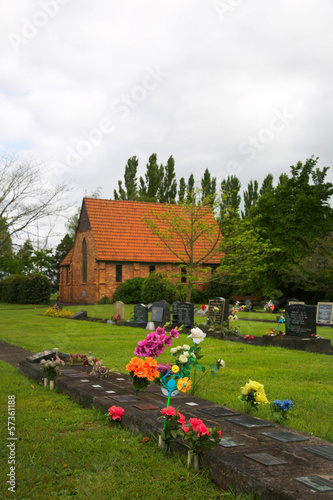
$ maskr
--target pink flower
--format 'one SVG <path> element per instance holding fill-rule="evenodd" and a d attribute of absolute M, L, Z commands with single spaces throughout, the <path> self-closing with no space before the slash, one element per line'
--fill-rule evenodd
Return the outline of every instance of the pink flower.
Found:
<path fill-rule="evenodd" d="M 205 435 L 209 435 L 209 431 L 207 427 L 203 424 L 201 424 L 196 426 L 196 431 L 198 432 L 197 436 L 199 437 Z"/>
<path fill-rule="evenodd" d="M 185 416 L 178 412 L 179 417 L 178 421 L 181 425 L 182 426 L 184 425 L 186 420 L 185 417 Z"/>
<path fill-rule="evenodd" d="M 221 438 L 222 436 L 222 431 L 220 430 L 216 432 L 220 435 Z"/>
<path fill-rule="evenodd" d="M 113 420 L 117 420 L 121 421 L 121 419 L 124 413 L 124 409 L 120 407 L 113 406 L 109 408 L 109 415 L 113 417 L 112 418 Z"/>
<path fill-rule="evenodd" d="M 170 332 L 170 336 L 173 338 L 177 338 L 179 337 L 179 333 L 177 329 L 172 329 Z"/>
<path fill-rule="evenodd" d="M 169 408 L 165 408 L 161 410 L 162 415 L 167 416 L 172 416 L 176 415 L 177 411 L 176 413 L 175 407 L 174 409 L 172 406 L 167 407 Z"/>
<path fill-rule="evenodd" d="M 184 425 L 181 426 L 182 429 L 185 433 L 186 435 L 189 431 L 189 427 L 187 427 Z"/>
<path fill-rule="evenodd" d="M 195 418 L 190 418 L 189 421 L 190 425 L 191 425 L 193 430 L 197 430 L 196 429 L 197 426 L 204 425 L 202 420 Z"/>
<path fill-rule="evenodd" d="M 246 335 L 245 334 L 244 339 L 248 339 L 251 337 L 248 335 Z"/>

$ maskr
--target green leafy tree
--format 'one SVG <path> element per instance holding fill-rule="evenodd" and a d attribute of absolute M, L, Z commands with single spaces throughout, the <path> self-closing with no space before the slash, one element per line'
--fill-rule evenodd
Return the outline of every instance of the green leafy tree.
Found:
<path fill-rule="evenodd" d="M 185 177 L 181 177 L 180 182 L 179 180 L 179 185 L 178 196 L 179 202 L 183 202 L 185 197 L 186 191 L 186 182 L 184 178 Z"/>
<path fill-rule="evenodd" d="M 14 253 L 13 255 L 12 241 L 10 237 L 8 237 L 8 229 L 5 218 L 0 218 L 0 239 L 3 237 L 5 240 L 4 246 L 0 247 L 0 280 L 7 276 L 13 272 L 13 259 Z"/>
<path fill-rule="evenodd" d="M 272 174 L 268 174 L 264 180 L 263 179 L 262 185 L 259 191 L 259 195 L 261 196 L 267 193 L 271 193 L 273 190 L 273 176 Z"/>
<path fill-rule="evenodd" d="M 160 185 L 161 180 L 164 174 L 164 170 L 163 166 L 159 166 L 157 162 L 157 154 L 152 154 L 149 158 L 148 162 L 146 165 L 146 172 L 144 178 L 140 177 L 139 197 L 141 201 L 156 202 L 158 201 L 158 196 Z"/>
<path fill-rule="evenodd" d="M 258 199 L 259 194 L 258 193 L 258 184 L 257 180 L 253 181 L 251 180 L 246 191 L 243 191 L 244 203 L 244 213 L 242 213 L 243 218 L 245 218 L 249 216 L 250 211 L 253 206 L 255 206 Z"/>
<path fill-rule="evenodd" d="M 216 194 L 216 177 L 211 178 L 211 175 L 207 167 L 206 169 L 203 176 L 201 180 L 202 200 L 207 200 L 208 204 L 212 206 L 214 205 Z"/>
<path fill-rule="evenodd" d="M 190 174 L 190 175 L 188 179 L 186 193 L 186 202 L 191 204 L 195 204 L 196 202 L 195 180 L 193 174 Z M 208 204 L 208 200 L 205 200 L 205 203 Z"/>
<path fill-rule="evenodd" d="M 224 218 L 226 214 L 227 216 L 239 218 L 239 210 L 241 199 L 239 192 L 241 188 L 241 184 L 239 180 L 236 176 L 228 176 L 228 178 L 223 180 L 221 184 L 221 201 L 220 206 L 221 218 Z"/>
<path fill-rule="evenodd" d="M 175 203 L 177 192 L 177 185 L 175 169 L 175 162 L 172 156 L 170 156 L 167 162 L 167 165 L 163 167 L 161 164 L 161 168 L 163 169 L 163 175 L 160 184 L 159 192 L 158 197 L 158 201 L 162 203 Z"/>
<path fill-rule="evenodd" d="M 119 193 L 114 189 L 114 199 L 127 200 L 136 200 L 138 197 L 138 188 L 137 171 L 139 162 L 136 156 L 132 156 L 134 157 L 129 158 L 125 167 L 124 181 L 125 189 L 123 189 L 122 185 L 122 181 L 118 181 Z"/>
<path fill-rule="evenodd" d="M 60 265 L 63 260 L 73 247 L 73 241 L 67 233 L 56 248 L 54 256 L 54 270 L 55 278 L 53 281 L 54 285 L 57 287 L 59 286 L 60 272 Z"/>
<path fill-rule="evenodd" d="M 186 269 L 187 287 L 186 301 L 190 302 L 193 285 L 196 283 L 208 280 L 203 278 L 198 278 L 196 271 L 204 264 L 210 262 L 212 258 L 219 254 L 220 230 L 211 208 L 207 206 L 206 200 L 201 201 L 201 195 L 197 192 L 193 191 L 192 196 L 189 201 L 178 203 L 178 205 L 170 205 L 165 212 L 158 212 L 153 209 L 144 219 L 146 223 L 160 240 L 171 252 L 175 257 L 181 268 Z"/>

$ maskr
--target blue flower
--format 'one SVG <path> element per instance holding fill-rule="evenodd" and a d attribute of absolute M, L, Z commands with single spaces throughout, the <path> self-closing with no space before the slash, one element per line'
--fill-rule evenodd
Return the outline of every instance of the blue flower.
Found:
<path fill-rule="evenodd" d="M 285 399 L 282 404 L 282 409 L 285 411 L 287 411 L 294 406 L 294 405 L 292 401 L 288 399 Z"/>
<path fill-rule="evenodd" d="M 276 407 L 281 410 L 283 409 L 283 405 L 282 401 L 278 400 L 274 400 L 273 405 L 273 407 Z"/>

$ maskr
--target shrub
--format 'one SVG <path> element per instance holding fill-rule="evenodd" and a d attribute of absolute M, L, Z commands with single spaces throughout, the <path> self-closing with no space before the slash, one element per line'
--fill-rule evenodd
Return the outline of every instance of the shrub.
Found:
<path fill-rule="evenodd" d="M 141 299 L 143 303 L 150 303 L 164 299 L 166 301 L 170 304 L 177 298 L 177 287 L 165 276 L 160 273 L 151 273 L 145 280 L 142 289 Z"/>
<path fill-rule="evenodd" d="M 44 304 L 49 302 L 50 295 L 51 289 L 51 284 L 47 277 L 40 273 L 36 273 L 25 276 L 24 279 L 19 282 L 18 287 L 18 302 L 23 304 L 27 303 L 32 304 Z"/>
<path fill-rule="evenodd" d="M 137 278 L 128 279 L 118 287 L 113 296 L 113 301 L 121 301 L 127 304 L 136 303 L 140 303 L 141 301 L 142 288 L 146 278 L 137 277 Z"/>
<path fill-rule="evenodd" d="M 100 304 L 110 304 L 112 303 L 111 298 L 106 295 L 102 295 L 104 296 L 100 299 L 99 299 L 97 303 Z"/>
<path fill-rule="evenodd" d="M 26 276 L 17 274 L 18 275 L 12 275 L 4 279 L 2 283 L 2 294 L 1 298 L 4 302 L 13 303 L 19 303 L 18 294 L 18 287 L 20 282 L 26 278 Z"/>

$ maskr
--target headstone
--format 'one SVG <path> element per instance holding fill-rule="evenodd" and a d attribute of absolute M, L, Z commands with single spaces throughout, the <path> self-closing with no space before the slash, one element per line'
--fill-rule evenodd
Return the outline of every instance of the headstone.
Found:
<path fill-rule="evenodd" d="M 148 313 L 152 311 L 152 303 L 150 303 L 147 305 L 148 311 Z"/>
<path fill-rule="evenodd" d="M 56 352 L 55 352 L 51 350 L 45 350 L 45 351 L 37 353 L 34 354 L 27 357 L 26 356 L 26 361 L 30 362 L 31 363 L 40 363 L 41 360 L 46 359 L 44 360 L 49 360 L 53 358 L 55 358 Z"/>
<path fill-rule="evenodd" d="M 146 325 L 148 322 L 148 307 L 143 304 L 138 304 L 134 306 L 134 322 L 137 323 L 143 323 Z"/>
<path fill-rule="evenodd" d="M 253 309 L 253 305 L 251 301 L 252 300 L 247 299 L 245 302 L 245 311 L 248 312 L 252 310 Z"/>
<path fill-rule="evenodd" d="M 220 297 L 209 300 L 208 321 L 209 324 L 215 324 L 215 326 L 219 327 L 223 325 L 223 322 L 228 321 L 229 313 L 229 301 Z M 218 312 L 214 312 L 214 308 L 218 308 Z"/>
<path fill-rule="evenodd" d="M 177 324 L 178 325 L 193 326 L 194 324 L 194 306 L 192 303 L 182 302 L 175 302 L 172 304 L 173 308 L 173 323 Z"/>
<path fill-rule="evenodd" d="M 87 311 L 81 311 L 77 313 L 72 316 L 71 315 L 71 319 L 78 320 L 86 320 L 87 318 Z"/>
<path fill-rule="evenodd" d="M 304 301 L 300 301 L 296 298 L 292 298 L 287 301 L 287 305 L 300 304 L 305 304 L 305 302 Z"/>
<path fill-rule="evenodd" d="M 124 320 L 125 318 L 125 305 L 122 301 L 118 301 L 114 303 L 114 316 L 120 315 L 120 320 Z"/>
<path fill-rule="evenodd" d="M 333 324 L 333 303 L 331 302 L 319 302 L 317 305 L 317 318 L 316 320 L 318 324 L 324 324 L 328 325 Z"/>
<path fill-rule="evenodd" d="M 164 300 L 156 302 L 155 301 L 152 305 L 151 321 L 158 325 L 159 326 L 164 324 L 170 321 L 170 305 Z"/>
<path fill-rule="evenodd" d="M 286 335 L 299 337 L 306 338 L 311 338 L 311 334 L 316 334 L 316 306 L 299 304 L 295 304 L 291 305 L 287 305 L 285 310 L 286 312 L 285 323 L 286 327 Z"/>

